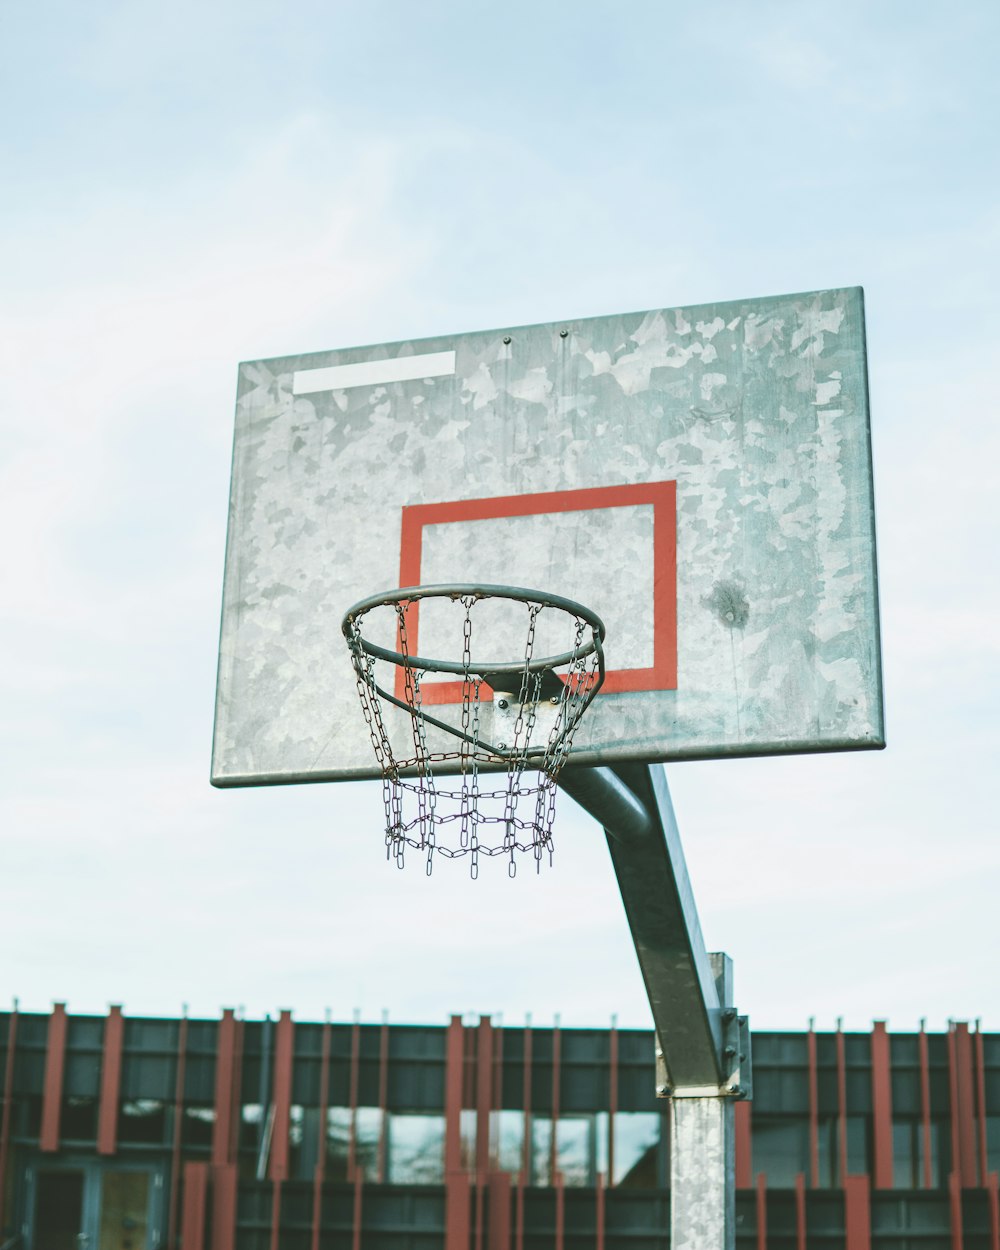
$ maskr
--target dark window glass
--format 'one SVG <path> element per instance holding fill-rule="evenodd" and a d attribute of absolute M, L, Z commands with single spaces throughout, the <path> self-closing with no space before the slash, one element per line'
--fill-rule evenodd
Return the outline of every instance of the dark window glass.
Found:
<path fill-rule="evenodd" d="M 189 1104 L 184 1107 L 182 1138 L 185 1148 L 204 1149 L 211 1149 L 215 1117 L 214 1107 L 206 1104 Z"/>
<path fill-rule="evenodd" d="M 98 1109 L 97 1099 L 93 1097 L 71 1096 L 64 1099 L 60 1127 L 60 1137 L 62 1141 L 79 1141 L 90 1142 L 96 1140 Z"/>
<path fill-rule="evenodd" d="M 661 1116 L 655 1112 L 618 1112 L 614 1118 L 614 1168 L 613 1185 L 620 1187 L 656 1188 L 658 1183 L 657 1172 L 657 1155 L 660 1138 Z"/>
<path fill-rule="evenodd" d="M 120 1142 L 147 1143 L 160 1143 L 164 1141 L 166 1130 L 166 1107 L 162 1101 L 149 1099 L 139 1099 L 122 1102 L 118 1119 L 118 1138 Z"/>

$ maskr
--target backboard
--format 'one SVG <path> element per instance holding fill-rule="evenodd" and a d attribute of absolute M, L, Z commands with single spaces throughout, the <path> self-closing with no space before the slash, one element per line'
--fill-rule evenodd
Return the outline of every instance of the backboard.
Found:
<path fill-rule="evenodd" d="M 859 287 L 473 333 L 245 363 L 240 365 L 222 619 L 212 779 L 219 787 L 379 776 L 339 623 L 351 604 L 392 587 L 459 582 L 505 583 L 565 596 L 593 608 L 606 624 L 606 682 L 578 728 L 572 759 L 587 764 L 870 748 L 884 746 L 863 299 Z M 420 653 L 457 644 L 429 615 L 421 621 Z M 444 679 L 423 696 L 445 709 L 460 696 Z M 497 637 L 497 653 L 516 660 L 523 638 Z"/>

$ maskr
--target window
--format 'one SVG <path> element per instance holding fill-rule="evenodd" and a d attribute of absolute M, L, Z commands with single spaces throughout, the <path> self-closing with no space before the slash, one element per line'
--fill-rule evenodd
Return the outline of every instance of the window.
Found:
<path fill-rule="evenodd" d="M 118 1120 L 118 1137 L 121 1142 L 162 1144 L 166 1133 L 166 1109 L 163 1101 L 151 1099 L 137 1099 L 123 1102 L 120 1108 Z"/>
<path fill-rule="evenodd" d="M 445 1124 L 444 1117 L 439 1115 L 391 1113 L 388 1118 L 387 1163 L 387 1181 L 396 1184 L 441 1184 L 444 1180 L 444 1154 Z"/>
<path fill-rule="evenodd" d="M 185 1147 L 209 1149 L 212 1145 L 215 1117 L 214 1107 L 207 1104 L 192 1104 L 184 1107 L 184 1116 L 182 1132 L 182 1140 Z"/>
<path fill-rule="evenodd" d="M 624 1187 L 656 1187 L 658 1183 L 657 1155 L 660 1139 L 661 1116 L 654 1112 L 618 1112 L 614 1118 L 614 1174 L 612 1178 L 613 1185 Z"/>

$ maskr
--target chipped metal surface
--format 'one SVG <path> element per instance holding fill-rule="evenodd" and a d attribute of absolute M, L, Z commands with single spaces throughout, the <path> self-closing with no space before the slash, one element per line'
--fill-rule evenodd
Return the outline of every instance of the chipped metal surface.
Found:
<path fill-rule="evenodd" d="M 377 776 L 339 623 L 351 603 L 399 584 L 401 510 L 406 505 L 664 481 L 677 482 L 677 689 L 602 693 L 581 724 L 573 756 L 581 764 L 878 747 L 883 737 L 867 385 L 861 291 L 850 289 L 500 330 L 249 363 L 240 367 L 212 773 L 215 784 L 228 785 Z M 608 665 L 624 670 L 646 665 L 653 635 L 649 604 L 650 516 L 640 507 L 591 514 L 570 534 L 562 517 L 516 518 L 507 548 L 482 521 L 460 533 L 427 532 L 426 550 L 436 580 L 495 581 L 499 562 L 506 582 L 570 596 L 609 616 Z M 455 374 L 295 394 L 295 374 L 455 351 Z"/>

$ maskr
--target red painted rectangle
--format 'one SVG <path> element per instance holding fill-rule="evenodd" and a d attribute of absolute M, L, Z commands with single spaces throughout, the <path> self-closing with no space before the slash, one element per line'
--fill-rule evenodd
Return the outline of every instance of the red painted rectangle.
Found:
<path fill-rule="evenodd" d="M 205 1163 L 187 1163 L 184 1168 L 184 1183 L 181 1228 L 181 1242 L 184 1250 L 206 1250 L 206 1222 L 209 1179 L 209 1165 Z"/>
<path fill-rule="evenodd" d="M 893 1140 L 891 1094 L 891 1066 L 890 1043 L 885 1022 L 875 1021 L 871 1036 L 871 1055 L 874 1158 L 874 1186 L 878 1189 L 892 1189 L 894 1182 Z"/>
<path fill-rule="evenodd" d="M 870 1190 L 868 1176 L 848 1176 L 844 1181 L 846 1250 L 871 1250 Z"/>
<path fill-rule="evenodd" d="M 58 1152 L 67 1029 L 67 1021 L 65 1003 L 54 1003 L 48 1026 L 41 1120 L 39 1138 L 39 1149 L 44 1152 Z"/>
<path fill-rule="evenodd" d="M 219 1167 L 232 1161 L 230 1150 L 231 1132 L 231 1122 L 234 1112 L 232 1093 L 235 1073 L 235 1058 L 236 1024 L 234 1010 L 226 1008 L 218 1025 L 216 1047 L 214 1118 L 211 1161 L 214 1167 Z"/>
<path fill-rule="evenodd" d="M 763 1171 L 757 1174 L 756 1183 L 756 1228 L 757 1250 L 767 1250 L 767 1184 L 766 1175 Z"/>
<path fill-rule="evenodd" d="M 288 1179 L 289 1157 L 289 1138 L 294 1038 L 294 1027 L 290 1011 L 282 1010 L 276 1028 L 273 1093 L 274 1118 L 271 1142 L 269 1176 L 272 1181 L 279 1182 Z"/>
<path fill-rule="evenodd" d="M 750 1101 L 736 1101 L 734 1108 L 735 1126 L 735 1166 L 736 1184 L 738 1188 L 748 1189 L 753 1186 L 752 1169 L 752 1141 L 751 1122 L 752 1106 Z"/>
<path fill-rule="evenodd" d="M 121 1006 L 113 1005 L 109 1009 L 104 1031 L 101 1080 L 98 1117 L 97 1144 L 97 1154 L 112 1155 L 116 1152 L 118 1107 L 121 1075 L 124 1027 Z"/>
<path fill-rule="evenodd" d="M 234 1162 L 212 1168 L 212 1227 L 211 1250 L 236 1250 L 237 1209 L 238 1199 L 238 1166 Z"/>
<path fill-rule="evenodd" d="M 400 587 L 420 586 L 423 530 L 428 525 L 643 505 L 653 506 L 653 666 L 646 668 L 607 671 L 602 693 L 675 689 L 677 684 L 676 491 L 676 481 L 657 482 L 414 505 L 403 507 L 400 544 Z M 420 684 L 423 704 L 460 703 L 463 689 L 462 681 L 424 681 Z M 419 654 L 419 604 L 411 604 L 404 610 L 410 654 Z M 405 698 L 405 670 L 399 666 L 396 673 L 396 698 Z"/>

